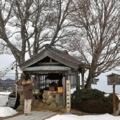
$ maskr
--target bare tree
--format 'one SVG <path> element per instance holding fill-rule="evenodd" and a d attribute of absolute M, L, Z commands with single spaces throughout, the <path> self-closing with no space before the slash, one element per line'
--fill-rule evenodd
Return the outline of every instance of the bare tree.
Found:
<path fill-rule="evenodd" d="M 75 51 L 79 51 L 80 57 L 88 64 L 89 74 L 88 72 L 87 82 L 85 88 L 91 88 L 91 84 L 93 79 L 102 73 L 113 69 L 119 65 L 120 65 L 120 1 L 116 0 L 78 0 L 74 5 L 76 6 L 74 6 L 76 10 L 73 15 L 72 13 L 71 15 L 72 21 L 76 22 L 75 23 L 76 28 L 78 28 L 78 34 L 73 40 L 69 41 L 69 47 L 73 49 Z"/>
<path fill-rule="evenodd" d="M 70 29 L 67 29 L 71 24 L 68 19 L 68 15 L 72 12 L 72 0 L 55 0 L 57 1 L 49 0 L 13 0 L 7 1 L 9 0 L 3 0 L 5 1 L 0 1 L 0 43 L 1 53 L 7 52 L 7 53 L 11 52 L 19 64 L 20 63 L 24 61 L 25 61 L 25 56 L 28 52 L 30 57 L 38 53 L 45 45 L 45 44 L 49 44 L 50 46 L 59 45 L 60 41 L 61 40 L 67 37 L 73 36 L 74 32 L 73 31 L 72 33 Z M 6 49 L 9 48 L 9 51 Z"/>

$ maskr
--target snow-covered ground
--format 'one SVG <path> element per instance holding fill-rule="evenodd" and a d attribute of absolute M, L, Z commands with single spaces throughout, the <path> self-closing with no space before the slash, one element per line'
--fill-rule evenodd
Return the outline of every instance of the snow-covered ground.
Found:
<path fill-rule="evenodd" d="M 107 120 L 120 120 L 120 116 L 114 116 L 109 114 L 95 115 L 85 115 L 81 116 L 70 114 L 65 114 L 63 115 L 57 115 L 47 119 L 45 120 L 104 120 L 102 119 Z M 13 109 L 9 107 L 1 107 L 4 106 L 4 105 L 8 99 L 8 95 L 10 95 L 6 93 L 6 94 L 0 96 L 0 104 L 3 103 L 3 105 L 1 105 L 0 110 L 0 117 L 4 117 L 11 116 L 17 114 L 17 112 Z"/>
<path fill-rule="evenodd" d="M 6 117 L 11 116 L 17 114 L 17 112 L 13 109 L 9 107 L 5 107 L 7 102 L 8 102 L 8 95 L 12 92 L 0 92 L 0 117 Z"/>
<path fill-rule="evenodd" d="M 6 91 L 4 92 L 0 92 L 0 96 L 8 96 L 11 92 Z"/>
<path fill-rule="evenodd" d="M 6 117 L 11 116 L 17 114 L 17 113 L 18 112 L 13 109 L 9 107 L 5 107 L 7 102 L 8 102 L 8 95 L 12 92 L 0 92 L 0 117 Z"/>
<path fill-rule="evenodd" d="M 120 116 L 114 116 L 109 114 L 95 115 L 87 115 L 79 116 L 70 114 L 67 114 L 63 115 L 57 115 L 52 117 L 48 119 L 45 120 L 120 120 Z"/>
<path fill-rule="evenodd" d="M 11 116 L 17 114 L 17 113 L 18 112 L 13 109 L 9 107 L 0 107 L 0 117 L 6 117 Z"/>

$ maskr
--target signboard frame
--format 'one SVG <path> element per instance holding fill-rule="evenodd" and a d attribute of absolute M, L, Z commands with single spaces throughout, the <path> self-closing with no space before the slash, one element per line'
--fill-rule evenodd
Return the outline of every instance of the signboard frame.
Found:
<path fill-rule="evenodd" d="M 120 85 L 120 75 L 112 73 L 112 74 L 107 76 L 107 81 L 108 85 Z"/>

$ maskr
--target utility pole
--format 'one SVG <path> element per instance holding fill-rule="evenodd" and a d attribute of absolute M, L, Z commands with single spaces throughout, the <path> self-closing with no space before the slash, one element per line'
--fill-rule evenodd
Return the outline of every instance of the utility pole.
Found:
<path fill-rule="evenodd" d="M 15 69 L 15 81 L 18 81 L 18 67 L 17 62 L 16 60 Z M 15 86 L 16 92 L 15 90 L 16 97 L 17 99 L 17 87 L 18 87 L 16 83 Z"/>
<path fill-rule="evenodd" d="M 16 60 L 15 71 L 15 80 L 18 81 L 18 67 L 17 62 Z"/>

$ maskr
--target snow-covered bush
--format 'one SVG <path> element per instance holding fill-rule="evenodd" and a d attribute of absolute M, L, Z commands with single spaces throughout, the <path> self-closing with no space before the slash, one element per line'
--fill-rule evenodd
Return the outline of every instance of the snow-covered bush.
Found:
<path fill-rule="evenodd" d="M 72 103 L 75 104 L 73 103 L 77 104 L 75 103 L 80 104 L 83 102 L 87 100 L 93 99 L 100 100 L 98 99 L 103 99 L 104 97 L 104 95 L 105 93 L 96 89 L 83 89 L 75 91 L 72 95 Z"/>

